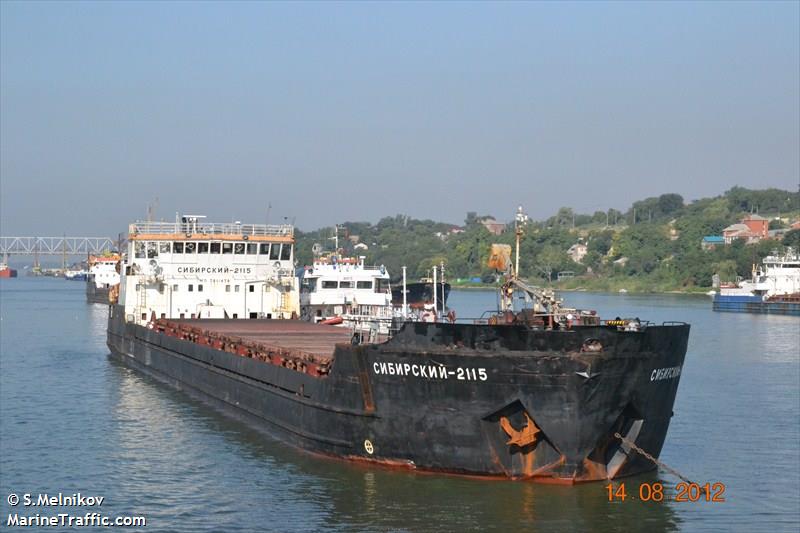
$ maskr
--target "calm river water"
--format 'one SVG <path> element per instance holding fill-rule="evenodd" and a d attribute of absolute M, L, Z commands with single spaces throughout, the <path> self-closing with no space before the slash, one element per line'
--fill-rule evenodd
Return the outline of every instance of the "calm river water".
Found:
<path fill-rule="evenodd" d="M 625 531 L 797 531 L 800 520 L 800 319 L 788 317 L 712 313 L 709 297 L 564 293 L 567 302 L 578 307 L 597 309 L 603 317 L 636 316 L 654 321 L 681 320 L 692 324 L 690 344 L 662 460 L 694 481 L 725 483 L 725 503 L 609 502 L 603 483 L 565 487 L 518 482 L 486 481 L 364 467 L 299 453 L 177 391 L 109 360 L 105 343 L 106 307 L 84 303 L 83 284 L 51 279 L 0 279 L 0 489 L 3 527 L 12 512 L 30 515 L 100 511 L 104 515 L 143 515 L 148 521 L 143 531 Z M 106 498 L 100 508 L 30 508 L 9 506 L 8 494 L 95 494 Z M 450 303 L 461 317 L 476 316 L 495 305 L 494 292 L 453 290 Z M 659 481 L 672 488 L 679 481 L 664 472 L 625 480 L 630 494 L 642 483 Z"/>

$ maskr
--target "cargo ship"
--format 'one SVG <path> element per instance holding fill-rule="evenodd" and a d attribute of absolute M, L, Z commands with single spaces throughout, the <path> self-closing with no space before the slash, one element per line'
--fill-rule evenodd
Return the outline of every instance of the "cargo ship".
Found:
<path fill-rule="evenodd" d="M 408 305 L 412 308 L 422 309 L 433 304 L 434 300 L 434 284 L 432 278 L 421 278 L 418 282 L 406 283 L 406 300 Z M 436 299 L 438 303 L 438 307 L 445 306 L 452 286 L 446 282 L 439 282 L 435 284 L 437 289 Z M 392 289 L 392 300 L 396 305 L 403 300 L 403 288 L 401 284 L 396 284 Z"/>
<path fill-rule="evenodd" d="M 88 303 L 95 303 L 108 304 L 110 291 L 120 283 L 120 275 L 119 268 L 120 258 L 119 254 L 113 253 L 100 256 L 94 256 L 90 255 L 88 259 L 88 272 L 86 284 L 86 297 Z"/>
<path fill-rule="evenodd" d="M 13 278 L 17 277 L 17 270 L 11 268 L 5 263 L 0 263 L 0 278 Z"/>
<path fill-rule="evenodd" d="M 800 316 L 800 254 L 788 247 L 783 253 L 776 251 L 763 259 L 762 265 L 753 267 L 751 279 L 729 286 L 721 286 L 719 293 L 714 296 L 712 307 L 714 311 Z"/>
<path fill-rule="evenodd" d="M 688 343 L 689 325 L 681 323 L 652 324 L 635 319 L 601 320 L 596 313 L 567 308 L 552 292 L 530 286 L 513 273 L 502 287 L 500 309 L 476 320 L 422 322 L 396 321 L 387 340 L 367 343 L 347 328 L 296 320 L 297 286 L 292 270 L 293 227 L 283 226 L 208 224 L 186 216 L 173 224 L 139 222 L 131 225 L 118 300 L 109 307 L 107 342 L 113 358 L 206 401 L 233 416 L 251 422 L 287 444 L 312 453 L 373 464 L 455 474 L 571 484 L 612 479 L 655 469 L 655 464 L 632 448 L 632 443 L 657 458 L 666 438 Z M 529 305 L 515 308 L 524 299 Z"/>
<path fill-rule="evenodd" d="M 17 270 L 13 269 L 8 266 L 8 254 L 4 253 L 3 256 L 2 261 L 0 261 L 0 278 L 15 278 L 18 274 Z"/>

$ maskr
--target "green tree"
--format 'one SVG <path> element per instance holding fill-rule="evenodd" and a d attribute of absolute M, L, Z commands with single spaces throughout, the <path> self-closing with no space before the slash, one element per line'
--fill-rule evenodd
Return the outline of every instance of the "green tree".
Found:
<path fill-rule="evenodd" d="M 771 219 L 769 222 L 769 228 L 770 230 L 779 229 L 784 229 L 788 227 L 788 224 L 784 223 L 781 219 L 775 218 L 776 219 Z"/>
<path fill-rule="evenodd" d="M 800 229 L 794 229 L 787 232 L 784 236 L 782 241 L 785 246 L 791 247 L 796 251 L 800 252 Z"/>
<path fill-rule="evenodd" d="M 720 278 L 721 282 L 731 282 L 736 280 L 737 274 L 737 266 L 736 261 L 728 259 L 729 260 L 723 260 L 712 264 L 712 269 Z"/>
<path fill-rule="evenodd" d="M 682 196 L 678 194 L 664 194 L 660 196 L 659 195 L 657 205 L 658 207 L 659 217 L 673 214 L 684 207 L 684 201 Z"/>
<path fill-rule="evenodd" d="M 591 235 L 587 244 L 587 251 L 591 252 L 595 252 L 602 256 L 607 254 L 612 245 L 614 235 L 614 231 L 602 231 Z"/>

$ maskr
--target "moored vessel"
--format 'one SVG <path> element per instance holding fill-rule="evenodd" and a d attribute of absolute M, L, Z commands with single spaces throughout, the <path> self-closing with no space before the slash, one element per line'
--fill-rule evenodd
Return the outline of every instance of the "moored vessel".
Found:
<path fill-rule="evenodd" d="M 17 277 L 18 273 L 15 269 L 9 267 L 8 262 L 8 254 L 4 253 L 3 256 L 2 261 L 0 261 L 0 278 L 13 278 Z"/>
<path fill-rule="evenodd" d="M 754 265 L 751 279 L 728 286 L 721 286 L 719 294 L 715 295 L 712 307 L 714 311 L 739 312 L 800 316 L 800 255 L 790 247 L 782 253 L 776 251 L 766 257 L 758 267 Z"/>
<path fill-rule="evenodd" d="M 5 263 L 0 263 L 0 278 L 13 278 L 17 277 L 17 270 L 11 268 Z"/>
<path fill-rule="evenodd" d="M 413 309 L 423 309 L 427 306 L 431 306 L 434 302 L 434 283 L 432 279 L 425 277 L 416 282 L 406 283 L 406 301 L 408 306 Z M 437 294 L 435 299 L 438 303 L 437 307 L 445 307 L 450 293 L 451 287 L 450 283 L 440 281 L 435 284 Z M 403 288 L 401 284 L 396 284 L 392 289 L 392 300 L 396 306 L 403 301 Z"/>
<path fill-rule="evenodd" d="M 70 281 L 86 281 L 88 278 L 88 271 L 83 269 L 66 269 L 63 274 L 64 279 Z"/>
<path fill-rule="evenodd" d="M 120 255 L 116 253 L 109 253 L 109 254 L 98 256 L 89 256 L 88 263 L 88 272 L 86 284 L 86 294 L 87 302 L 107 304 L 110 302 L 109 296 L 111 291 L 120 284 Z"/>
<path fill-rule="evenodd" d="M 687 345 L 689 326 L 681 323 L 651 324 L 637 320 L 602 321 L 595 313 L 566 308 L 551 292 L 532 287 L 512 273 L 503 287 L 501 308 L 488 317 L 456 322 L 404 322 L 389 339 L 371 342 L 353 338 L 348 329 L 290 319 L 290 315 L 277 309 L 245 310 L 232 317 L 233 308 L 185 287 L 201 281 L 180 276 L 213 275 L 236 268 L 236 245 L 243 245 L 242 260 L 255 235 L 291 250 L 292 228 L 247 226 L 252 232 L 218 232 L 213 228 L 146 228 L 139 223 L 132 225 L 118 303 L 110 307 L 107 342 L 114 357 L 171 385 L 199 394 L 217 407 L 253 422 L 291 446 L 335 457 L 440 472 L 569 483 L 616 478 L 654 469 L 654 463 L 632 451 L 629 441 L 657 457 L 666 437 Z M 187 242 L 221 244 L 232 241 L 229 254 L 185 253 Z M 250 278 L 245 286 L 263 286 L 283 268 L 279 260 Z M 177 284 L 184 298 L 178 306 L 169 303 L 167 287 Z M 531 305 L 516 309 L 520 297 Z M 206 315 L 205 308 L 225 308 Z M 257 264 L 259 247 L 250 259 Z"/>
<path fill-rule="evenodd" d="M 300 310 L 301 318 L 310 322 L 338 325 L 375 340 L 379 337 L 388 335 L 393 316 L 392 293 L 389 281 L 389 274 L 384 266 L 365 265 L 365 257 L 351 258 L 332 253 L 318 256 L 314 258 L 313 264 L 303 269 L 300 292 Z"/>

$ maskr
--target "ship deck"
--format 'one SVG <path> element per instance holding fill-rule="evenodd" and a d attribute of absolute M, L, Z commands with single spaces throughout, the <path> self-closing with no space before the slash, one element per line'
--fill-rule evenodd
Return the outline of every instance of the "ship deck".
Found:
<path fill-rule="evenodd" d="M 350 329 L 295 320 L 251 320 L 227 319 L 177 320 L 173 319 L 168 322 L 202 330 L 214 335 L 220 335 L 228 337 L 238 337 L 246 344 L 264 344 L 288 350 L 304 352 L 326 359 L 332 359 L 336 344 L 352 342 Z"/>

